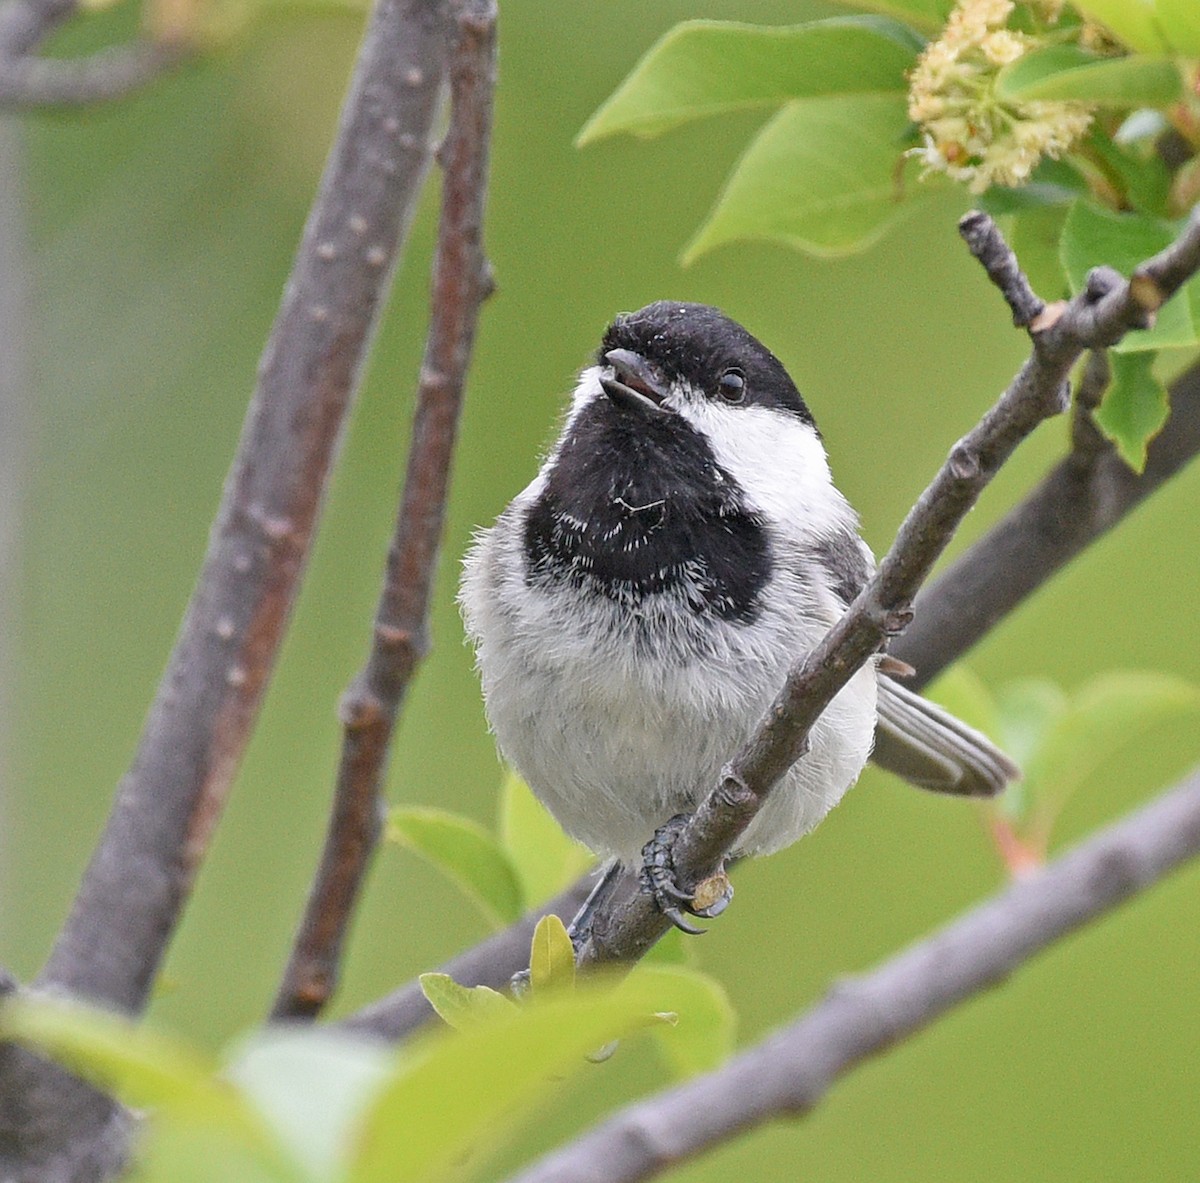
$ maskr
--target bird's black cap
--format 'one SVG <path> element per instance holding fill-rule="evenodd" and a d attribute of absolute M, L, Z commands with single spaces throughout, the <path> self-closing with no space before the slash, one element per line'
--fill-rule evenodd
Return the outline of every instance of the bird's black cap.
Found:
<path fill-rule="evenodd" d="M 651 304 L 637 311 L 619 315 L 605 332 L 596 358 L 601 365 L 606 364 L 606 355 L 614 350 L 626 350 L 643 358 L 657 369 L 667 383 L 678 377 L 711 397 L 717 397 L 722 376 L 731 370 L 739 371 L 745 378 L 745 405 L 765 406 L 790 412 L 815 427 L 812 415 L 781 362 L 757 338 L 718 309 L 703 304 L 663 300 Z"/>

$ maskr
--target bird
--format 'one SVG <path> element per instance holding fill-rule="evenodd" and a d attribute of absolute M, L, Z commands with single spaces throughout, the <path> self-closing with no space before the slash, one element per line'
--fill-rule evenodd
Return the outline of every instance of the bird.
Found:
<path fill-rule="evenodd" d="M 780 360 L 750 332 L 715 307 L 664 299 L 614 318 L 575 386 L 560 432 L 531 483 L 475 538 L 464 559 L 459 602 L 480 675 L 486 714 L 500 752 L 567 832 L 616 868 L 651 862 L 650 837 L 691 811 L 717 783 L 723 766 L 754 733 L 794 665 L 824 637 L 874 573 L 874 556 L 860 537 L 858 516 L 832 480 L 823 440 L 808 406 Z M 843 797 L 870 757 L 921 788 L 967 796 L 995 796 L 1020 770 L 988 738 L 896 680 L 908 668 L 881 652 L 850 678 L 812 728 L 808 753 L 785 773 L 730 855 L 770 855 L 809 833 Z M 675 903 L 703 916 L 678 889 L 662 895 L 654 878 L 659 905 L 685 929 Z"/>

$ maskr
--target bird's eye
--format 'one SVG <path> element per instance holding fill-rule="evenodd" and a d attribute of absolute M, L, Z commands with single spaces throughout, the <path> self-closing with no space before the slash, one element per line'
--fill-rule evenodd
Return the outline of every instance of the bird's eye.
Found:
<path fill-rule="evenodd" d="M 745 397 L 745 379 L 743 373 L 737 369 L 728 369 L 720 377 L 718 381 L 718 393 L 725 402 L 733 404 L 741 403 Z"/>

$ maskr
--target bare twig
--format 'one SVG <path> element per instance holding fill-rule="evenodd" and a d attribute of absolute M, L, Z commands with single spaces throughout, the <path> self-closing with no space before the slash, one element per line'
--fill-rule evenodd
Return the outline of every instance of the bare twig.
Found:
<path fill-rule="evenodd" d="M 429 604 L 443 530 L 446 498 L 467 371 L 480 307 L 492 287 L 482 239 L 495 74 L 495 7 L 491 0 L 460 0 L 453 6 L 459 34 L 450 64 L 452 114 L 449 131 L 439 154 L 445 173 L 438 247 L 434 265 L 431 324 L 422 368 L 405 482 L 376 616 L 370 657 L 343 697 L 341 715 L 345 729 L 330 826 L 317 878 L 272 1012 L 274 1019 L 312 1017 L 325 1005 L 335 988 L 345 932 L 365 870 L 379 835 L 382 785 L 394 725 L 412 674 L 429 649 Z"/>
<path fill-rule="evenodd" d="M 443 6 L 433 0 L 380 0 L 368 25 L 335 144 L 260 366 L 259 379 L 199 579 L 132 766 L 40 982 L 131 1012 L 140 1010 L 217 821 L 259 707 L 300 580 L 340 434 L 428 163 L 430 132 L 441 92 L 446 36 Z"/>
<path fill-rule="evenodd" d="M 795 666 L 755 736 L 733 758 L 717 787 L 703 800 L 672 846 L 672 857 L 681 886 L 695 885 L 713 874 L 787 768 L 806 751 L 809 731 L 825 707 L 858 669 L 912 618 L 911 601 L 979 494 L 1016 447 L 1043 420 L 1067 408 L 1069 371 L 1084 350 L 1111 345 L 1130 329 L 1145 326 L 1163 300 L 1200 267 L 1200 217 L 1194 217 L 1175 243 L 1137 268 L 1129 283 L 1107 268 L 1092 272 L 1086 290 L 1069 303 L 1043 308 L 1030 321 L 1032 354 L 1000 399 L 973 430 L 953 447 L 945 464 L 911 510 L 879 570 L 823 641 Z M 633 874 L 611 905 L 601 908 L 579 953 L 581 963 L 637 960 L 670 924 L 648 895 L 633 890 Z M 976 212 L 965 217 L 960 225 L 974 252 L 986 259 L 989 276 L 999 281 L 1011 307 L 1025 286 L 1012 280 L 1017 264 L 986 215 Z"/>
<path fill-rule="evenodd" d="M 511 1180 L 520 1183 L 635 1183 L 773 1117 L 798 1117 L 812 1110 L 838 1079 L 857 1064 L 927 1026 L 957 1004 L 997 984 L 1051 944 L 1157 882 L 1182 863 L 1200 854 L 1200 774 L 1090 839 L 862 977 L 841 982 L 806 1015 L 718 1070 L 626 1108 Z"/>
<path fill-rule="evenodd" d="M 0 58 L 0 106 L 13 110 L 86 105 L 125 97 L 180 65 L 195 51 L 183 43 L 161 43 L 143 40 L 101 50 L 84 58 L 62 59 L 32 57 Z"/>

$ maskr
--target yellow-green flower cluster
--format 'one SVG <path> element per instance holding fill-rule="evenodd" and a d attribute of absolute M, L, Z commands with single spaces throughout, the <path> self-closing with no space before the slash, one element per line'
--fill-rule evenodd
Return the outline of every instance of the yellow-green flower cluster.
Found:
<path fill-rule="evenodd" d="M 922 128 L 924 147 L 917 150 L 927 167 L 966 183 L 973 193 L 980 193 L 993 185 L 1021 185 L 1044 156 L 1057 158 L 1070 149 L 1090 127 L 1093 108 L 1078 102 L 1006 102 L 995 94 L 995 80 L 999 70 L 1038 44 L 1034 37 L 1005 28 L 1014 6 L 1011 0 L 961 0 L 951 14 L 942 36 L 925 49 L 910 76 L 909 117 Z"/>

